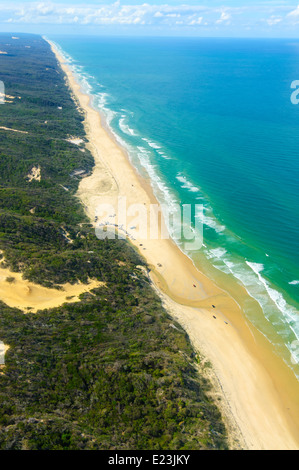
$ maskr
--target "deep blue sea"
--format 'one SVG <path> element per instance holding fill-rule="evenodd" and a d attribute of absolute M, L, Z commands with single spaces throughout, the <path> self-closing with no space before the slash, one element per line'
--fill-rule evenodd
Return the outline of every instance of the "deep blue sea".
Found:
<path fill-rule="evenodd" d="M 290 367 L 296 368 L 290 356 L 299 350 L 299 343 L 294 343 L 299 337 L 299 107 L 291 103 L 291 83 L 299 78 L 299 40 L 287 40 L 172 38 L 120 38 L 53 36 L 49 37 L 61 50 L 86 91 L 94 97 L 93 103 L 106 117 L 108 124 L 120 143 L 127 148 L 132 161 L 142 174 L 149 176 L 158 199 L 170 206 L 175 203 L 204 204 L 204 245 L 199 253 L 190 252 L 189 256 L 220 284 L 229 285 L 233 279 L 248 291 L 248 298 L 242 306 L 247 316 L 276 347 Z"/>

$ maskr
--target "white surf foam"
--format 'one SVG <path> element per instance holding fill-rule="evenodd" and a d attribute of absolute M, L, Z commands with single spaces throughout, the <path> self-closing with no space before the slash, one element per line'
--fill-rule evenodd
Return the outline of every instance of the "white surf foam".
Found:
<path fill-rule="evenodd" d="M 123 115 L 122 116 L 119 121 L 119 126 L 121 130 L 124 134 L 126 134 L 130 136 L 137 136 L 136 132 L 130 127 L 126 121 L 127 121 L 127 116 Z"/>
<path fill-rule="evenodd" d="M 208 252 L 208 256 L 209 258 L 213 258 L 222 259 L 223 257 L 227 252 L 224 248 L 220 247 L 219 248 L 211 249 Z"/>
<path fill-rule="evenodd" d="M 265 319 L 273 326 L 277 334 L 282 338 L 283 342 L 291 353 L 291 343 L 290 338 L 299 340 L 299 312 L 284 299 L 283 294 L 270 285 L 270 283 L 262 274 L 266 267 L 262 263 L 258 263 L 234 259 L 224 248 L 219 247 L 214 249 L 206 250 L 206 255 L 211 261 L 214 267 L 227 274 L 230 274 L 240 281 L 250 296 L 258 302 L 264 314 Z M 248 318 L 259 328 L 259 322 L 258 318 L 247 312 Z"/>
<path fill-rule="evenodd" d="M 181 186 L 183 189 L 186 189 L 191 192 L 198 192 L 200 191 L 199 188 L 192 184 L 186 177 L 181 174 L 178 174 L 176 177 L 177 180 L 181 183 L 182 183 Z"/>
<path fill-rule="evenodd" d="M 219 234 L 225 231 L 225 226 L 220 224 L 213 216 L 207 214 L 209 211 L 209 209 L 205 208 L 203 213 L 196 216 L 195 217 L 200 219 L 200 221 L 203 225 L 212 229 Z"/>
<path fill-rule="evenodd" d="M 293 306 L 288 305 L 282 294 L 270 286 L 269 282 L 265 278 L 264 279 L 260 273 L 264 270 L 264 266 L 262 264 L 254 263 L 246 261 L 246 264 L 257 274 L 258 278 L 265 288 L 269 296 L 272 301 L 276 306 L 281 313 L 286 317 L 289 322 L 298 322 L 299 327 L 299 318 L 297 310 Z"/>
<path fill-rule="evenodd" d="M 159 150 L 163 148 L 158 144 L 146 138 L 142 138 L 142 140 L 143 140 L 151 147 L 156 150 Z"/>

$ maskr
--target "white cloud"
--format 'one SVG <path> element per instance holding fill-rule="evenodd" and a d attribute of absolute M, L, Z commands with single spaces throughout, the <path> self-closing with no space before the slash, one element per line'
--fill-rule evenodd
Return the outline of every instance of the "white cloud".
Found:
<path fill-rule="evenodd" d="M 266 20 L 266 21 L 269 26 L 273 26 L 281 22 L 282 20 L 281 16 L 279 19 L 279 17 L 271 16 L 270 18 Z"/>
<path fill-rule="evenodd" d="M 227 13 L 228 12 L 224 11 L 221 13 L 221 17 L 215 22 L 218 24 L 226 22 L 227 23 L 229 22 L 231 18 L 231 14 Z"/>
<path fill-rule="evenodd" d="M 295 16 L 293 17 L 299 16 L 299 4 L 296 9 L 290 12 L 287 16 Z"/>
<path fill-rule="evenodd" d="M 277 0 L 276 5 L 263 3 L 252 5 L 233 7 L 223 7 L 183 4 L 174 5 L 164 4 L 156 5 L 145 3 L 140 5 L 122 4 L 118 1 L 112 4 L 84 4 L 82 0 L 82 4 L 71 5 L 39 1 L 24 4 L 20 2 L 0 3 L 0 23 L 16 23 L 44 25 L 65 24 L 88 25 L 147 25 L 163 27 L 175 27 L 179 25 L 183 27 L 201 27 L 209 25 L 211 28 L 216 25 L 219 29 L 224 27 L 253 28 L 261 24 L 271 27 L 279 23 L 286 26 L 295 25 L 299 22 L 299 4 L 296 9 L 287 6 L 284 0 Z"/>
<path fill-rule="evenodd" d="M 113 4 L 97 6 L 84 5 L 70 6 L 59 4 L 39 2 L 35 3 L 28 3 L 25 9 L 22 5 L 13 3 L 3 9 L 0 3 L 0 21 L 19 23 L 38 24 L 63 24 L 78 23 L 83 25 L 94 24 L 160 24 L 173 25 L 177 24 L 188 25 L 195 14 L 204 10 L 208 12 L 211 10 L 207 7 L 183 5 L 174 6 L 170 5 L 150 5 L 146 3 L 142 5 L 121 5 L 119 1 Z M 7 13 L 7 17 L 4 19 L 5 13 Z M 196 22 L 200 24 L 201 20 Z"/>
<path fill-rule="evenodd" d="M 203 17 L 199 17 L 199 18 L 191 20 L 191 21 L 187 24 L 191 26 L 200 25 L 202 23 L 203 19 Z"/>

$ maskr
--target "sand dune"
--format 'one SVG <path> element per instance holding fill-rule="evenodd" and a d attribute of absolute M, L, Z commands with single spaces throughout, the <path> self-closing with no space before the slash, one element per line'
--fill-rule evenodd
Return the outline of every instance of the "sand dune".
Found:
<path fill-rule="evenodd" d="M 23 131 L 15 129 L 9 128 L 2 126 L 0 126 L 0 129 L 8 131 L 16 132 L 24 134 L 28 134 L 28 132 L 27 131 Z"/>
<path fill-rule="evenodd" d="M 0 268 L 0 299 L 8 305 L 8 306 L 20 309 L 25 313 L 32 312 L 36 312 L 39 310 L 57 307 L 65 303 L 77 302 L 81 293 L 88 292 L 97 287 L 104 285 L 104 283 L 92 279 L 87 285 L 80 283 L 72 285 L 73 284 L 66 284 L 62 286 L 62 290 L 55 289 L 51 289 L 35 284 L 23 279 L 21 273 L 13 273 L 8 269 Z"/>

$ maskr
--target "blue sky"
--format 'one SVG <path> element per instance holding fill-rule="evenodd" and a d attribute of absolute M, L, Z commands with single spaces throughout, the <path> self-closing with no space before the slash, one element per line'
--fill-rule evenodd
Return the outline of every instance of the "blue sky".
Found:
<path fill-rule="evenodd" d="M 40 1 L 34 2 L 28 0 L 4 2 L 0 0 L 0 31 L 19 32 L 33 32 L 47 34 L 98 34 L 161 35 L 248 37 L 299 37 L 299 0 L 266 0 L 262 1 L 226 0 L 208 0 L 204 1 L 184 0 L 159 0 L 143 1 L 133 0 L 101 1 L 89 0 L 85 2 L 78 0 L 54 0 L 47 2 Z"/>

